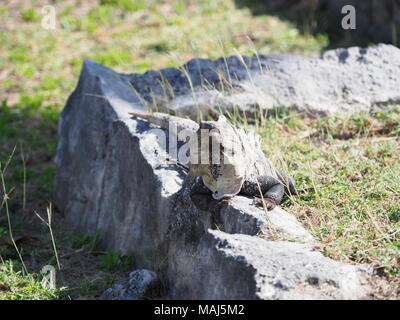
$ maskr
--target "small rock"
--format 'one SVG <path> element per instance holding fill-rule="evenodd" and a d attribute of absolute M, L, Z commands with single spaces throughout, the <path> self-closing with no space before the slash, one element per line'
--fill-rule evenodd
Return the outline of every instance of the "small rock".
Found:
<path fill-rule="evenodd" d="M 160 294 L 161 284 L 157 274 L 155 272 L 144 269 L 140 269 L 134 271 L 130 273 L 129 277 L 107 289 L 100 298 L 102 300 L 138 300 L 153 299 Z"/>

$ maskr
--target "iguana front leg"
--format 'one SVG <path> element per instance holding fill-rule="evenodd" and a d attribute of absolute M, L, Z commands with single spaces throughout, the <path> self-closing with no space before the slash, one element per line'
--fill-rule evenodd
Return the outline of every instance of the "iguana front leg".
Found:
<path fill-rule="evenodd" d="M 279 205 L 282 200 L 284 193 L 284 186 L 280 183 L 278 181 L 278 183 L 272 186 L 268 191 L 264 193 L 263 198 L 263 199 L 259 198 L 255 198 L 254 204 L 258 205 L 262 205 L 263 206 L 262 200 L 264 200 L 266 206 L 268 211 L 272 210 L 273 209 L 278 205 Z"/>
<path fill-rule="evenodd" d="M 254 204 L 263 206 L 263 200 L 266 206 L 269 211 L 275 208 L 281 202 L 284 195 L 285 190 L 284 185 L 274 178 L 267 176 L 258 177 L 257 182 L 245 182 L 242 188 L 242 193 L 251 196 L 256 197 L 253 202 Z M 259 193 L 261 189 L 261 194 Z M 262 198 L 260 197 L 262 193 Z"/>

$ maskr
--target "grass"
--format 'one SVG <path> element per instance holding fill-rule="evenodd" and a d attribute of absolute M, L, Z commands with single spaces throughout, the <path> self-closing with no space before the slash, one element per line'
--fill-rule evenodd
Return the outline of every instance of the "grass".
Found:
<path fill-rule="evenodd" d="M 116 269 L 124 269 L 133 261 L 119 253 L 107 253 L 96 251 L 96 240 L 88 235 L 73 235 L 62 223 L 62 217 L 54 209 L 51 238 L 48 225 L 39 219 L 34 212 L 45 218 L 51 200 L 54 175 L 53 157 L 55 153 L 58 115 L 75 86 L 83 58 L 92 59 L 122 72 L 140 72 L 165 67 L 174 67 L 194 57 L 216 58 L 220 56 L 235 54 L 235 50 L 243 54 L 251 53 L 248 44 L 249 38 L 260 53 L 287 52 L 310 55 L 318 55 L 327 42 L 325 36 L 300 35 L 295 27 L 272 16 L 253 17 L 248 9 L 237 9 L 232 1 L 129 1 L 125 0 L 51 1 L 18 1 L 3 1 L 0 5 L 0 95 L 0 162 L 5 163 L 16 145 L 16 151 L 5 175 L 6 190 L 9 195 L 9 209 L 11 226 L 16 245 L 30 274 L 12 273 L 14 277 L 21 277 L 21 281 L 32 275 L 36 279 L 41 279 L 40 268 L 48 264 L 57 265 L 57 251 L 60 265 L 57 280 L 58 285 L 67 287 L 65 294 L 72 298 L 97 296 L 104 288 L 121 275 Z M 3 208 L 0 212 L 0 254 L 4 261 L 20 261 L 14 246 L 10 241 L 8 223 Z M 42 27 L 43 5 L 53 5 L 56 12 L 56 30 L 47 30 Z M 44 289 L 28 281 L 32 286 L 32 297 L 44 297 Z M 9 299 L 17 297 L 8 291 L 3 291 Z M 46 297 L 52 299 L 60 297 L 49 293 Z"/>
<path fill-rule="evenodd" d="M 112 271 L 119 270 L 127 272 L 132 271 L 133 265 L 133 256 L 131 255 L 124 255 L 111 249 L 108 249 L 106 253 L 106 254 L 99 256 L 100 263 L 99 268 L 105 270 Z"/>
<path fill-rule="evenodd" d="M 349 117 L 332 116 L 316 120 L 302 118 L 301 114 L 281 112 L 267 118 L 264 124 L 259 125 L 256 129 L 263 139 L 264 152 L 279 167 L 287 171 L 295 178 L 299 187 L 308 190 L 299 197 L 294 197 L 285 201 L 283 207 L 296 216 L 312 233 L 320 243 L 319 247 L 326 255 L 342 262 L 368 264 L 372 265 L 377 273 L 389 280 L 390 284 L 385 288 L 394 297 L 399 294 L 398 289 L 400 282 L 400 162 L 400 107 L 393 107 L 390 112 L 372 115 L 360 114 Z"/>
<path fill-rule="evenodd" d="M 21 266 L 15 265 L 10 259 L 0 264 L 0 300 L 51 300 L 63 298 L 62 289 L 48 289 L 42 285 L 40 278 L 33 274 L 25 274 L 21 271 L 16 270 L 20 270 Z"/>
<path fill-rule="evenodd" d="M 0 8 L 0 144 L 0 162 L 4 166 L 14 148 L 15 152 L 4 175 L 10 220 L 6 214 L 4 203 L 0 211 L 0 299 L 80 299 L 97 297 L 102 291 L 133 268 L 134 256 L 125 256 L 118 252 L 103 252 L 98 250 L 97 241 L 99 235 L 79 235 L 68 229 L 57 209 L 53 208 L 51 233 L 48 225 L 34 215 L 46 216 L 52 197 L 58 118 L 68 96 L 75 87 L 83 58 L 91 59 L 125 73 L 138 72 L 167 67 L 176 67 L 194 57 L 211 58 L 240 54 L 267 53 L 292 53 L 317 57 L 328 43 L 325 35 L 303 34 L 290 23 L 268 15 L 252 16 L 248 9 L 235 7 L 233 0 L 204 1 L 107 0 L 29 1 L 1 1 Z M 301 220 L 322 243 L 322 250 L 328 255 L 343 261 L 373 264 L 390 285 L 399 281 L 398 263 L 399 249 L 399 162 L 396 155 L 399 151 L 399 112 L 393 112 L 373 116 L 361 115 L 350 118 L 326 118 L 319 120 L 304 119 L 301 115 L 282 112 L 262 121 L 256 129 L 263 138 L 266 154 L 282 168 L 287 168 L 302 187 L 316 186 L 316 191 L 285 201 L 284 206 Z M 57 291 L 42 287 L 40 270 L 45 265 L 57 265 L 59 260 L 61 270 L 57 270 Z M 42 28 L 42 8 L 46 4 L 56 8 L 56 30 Z M 10 236 L 9 221 L 15 244 L 22 257 L 21 262 Z M 23 261 L 28 272 L 23 271 Z"/>

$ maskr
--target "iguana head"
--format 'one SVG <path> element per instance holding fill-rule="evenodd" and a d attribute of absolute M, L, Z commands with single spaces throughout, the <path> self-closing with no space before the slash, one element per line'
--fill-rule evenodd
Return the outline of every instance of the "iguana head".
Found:
<path fill-rule="evenodd" d="M 221 199 L 231 197 L 239 193 L 245 178 L 246 162 L 243 145 L 236 129 L 227 121 L 225 117 L 220 116 L 218 121 L 204 121 L 200 123 L 199 129 L 196 133 L 197 140 L 190 143 L 190 171 L 194 174 L 202 177 L 203 182 L 212 193 L 214 199 Z"/>

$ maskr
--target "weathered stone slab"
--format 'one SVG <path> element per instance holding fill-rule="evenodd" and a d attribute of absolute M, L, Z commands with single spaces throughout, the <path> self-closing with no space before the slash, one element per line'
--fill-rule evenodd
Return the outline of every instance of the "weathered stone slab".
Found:
<path fill-rule="evenodd" d="M 204 113 L 213 113 L 236 108 L 250 117 L 261 109 L 266 110 L 276 107 L 283 107 L 304 112 L 310 116 L 327 115 L 338 113 L 348 114 L 363 111 L 386 110 L 389 104 L 400 104 L 400 49 L 390 45 L 381 44 L 367 48 L 355 47 L 328 51 L 320 58 L 312 58 L 283 54 L 262 55 L 250 57 L 234 57 L 223 58 L 213 61 L 206 59 L 193 59 L 182 67 L 186 72 L 171 68 L 147 72 L 142 75 L 136 74 L 130 76 L 131 82 L 136 91 L 151 107 L 155 105 L 161 109 L 174 109 L 185 115 L 194 116 L 199 109 Z"/>
<path fill-rule="evenodd" d="M 292 242 L 268 241 L 246 235 L 236 234 L 229 234 L 215 230 L 209 230 L 208 234 L 202 238 L 196 255 L 192 258 L 196 267 L 192 272 L 200 275 L 191 279 L 191 287 L 203 288 L 190 297 L 218 299 L 222 297 L 226 299 L 293 299 L 360 299 L 368 297 L 368 285 L 358 274 L 366 270 L 360 267 L 342 264 L 325 257 L 307 245 Z M 184 281 L 184 277 L 180 277 L 177 281 Z M 183 282 L 180 287 L 185 287 Z"/>
<path fill-rule="evenodd" d="M 134 76 L 121 75 L 90 61 L 85 61 L 78 85 L 69 99 L 60 119 L 59 138 L 56 160 L 57 171 L 55 187 L 55 200 L 58 207 L 64 214 L 68 223 L 85 233 L 92 233 L 101 229 L 100 241 L 103 246 L 124 252 L 133 253 L 138 268 L 155 271 L 167 286 L 167 297 L 184 299 L 201 298 L 279 299 L 316 297 L 325 298 L 360 298 L 370 289 L 363 282 L 364 273 L 359 268 L 339 264 L 296 243 L 267 241 L 256 235 L 268 238 L 271 228 L 275 228 L 295 239 L 307 242 L 312 240 L 311 236 L 290 214 L 279 209 L 267 214 L 252 205 L 250 199 L 238 196 L 217 214 L 199 210 L 190 202 L 185 184 L 190 183 L 181 169 L 165 163 L 165 152 L 148 123 L 128 117 L 131 110 L 144 110 L 143 100 L 123 81 L 132 81 Z M 319 279 L 320 286 L 306 287 L 310 276 Z M 272 287 L 274 275 L 284 284 Z M 314 266 L 311 273 L 304 261 L 308 261 Z M 335 284 L 329 286 L 329 295 L 324 292 L 327 282 Z M 330 268 L 347 271 L 329 273 Z M 346 282 L 351 283 L 351 288 L 344 287 Z"/>

